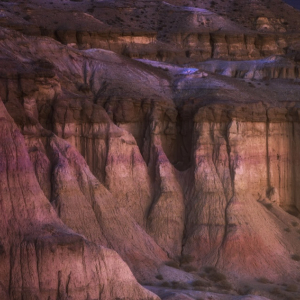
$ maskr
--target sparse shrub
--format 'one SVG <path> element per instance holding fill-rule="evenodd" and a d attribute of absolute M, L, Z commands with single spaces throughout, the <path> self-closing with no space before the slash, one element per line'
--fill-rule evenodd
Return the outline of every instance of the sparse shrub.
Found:
<path fill-rule="evenodd" d="M 211 281 L 215 282 L 226 281 L 226 277 L 225 275 L 221 273 L 216 271 L 217 272 L 213 272 L 209 273 L 208 277 Z"/>
<path fill-rule="evenodd" d="M 195 286 L 202 286 L 203 281 L 199 280 L 196 280 L 190 283 L 192 284 L 190 285 Z"/>
<path fill-rule="evenodd" d="M 173 268 L 179 269 L 179 264 L 177 262 L 173 261 L 169 261 L 165 262 L 165 265 Z"/>
<path fill-rule="evenodd" d="M 156 275 L 155 278 L 159 280 L 163 280 L 163 276 L 160 274 Z"/>
<path fill-rule="evenodd" d="M 277 287 L 275 287 L 271 289 L 270 292 L 271 294 L 276 295 L 282 295 L 282 291 Z"/>
<path fill-rule="evenodd" d="M 261 277 L 256 280 L 260 283 L 266 284 L 271 283 L 272 283 L 270 280 L 264 277 Z"/>
<path fill-rule="evenodd" d="M 231 284 L 226 280 L 224 280 L 218 283 L 218 287 L 221 287 L 219 288 L 229 291 L 227 290 L 232 290 L 233 288 Z"/>
<path fill-rule="evenodd" d="M 180 259 L 180 263 L 183 264 L 188 264 L 195 260 L 194 256 L 190 255 L 182 255 Z"/>
<path fill-rule="evenodd" d="M 195 286 L 194 288 L 193 286 L 193 290 L 198 291 L 206 291 L 206 288 L 201 286 Z"/>
<path fill-rule="evenodd" d="M 197 271 L 197 268 L 196 268 L 192 266 L 186 265 L 188 266 L 183 266 L 182 269 L 186 272 L 190 272 Z"/>
<path fill-rule="evenodd" d="M 269 210 L 271 210 L 273 206 L 272 203 L 265 203 L 264 206 Z"/>
<path fill-rule="evenodd" d="M 296 254 L 293 254 L 291 257 L 292 259 L 296 261 L 300 261 L 300 255 Z"/>
<path fill-rule="evenodd" d="M 237 291 L 239 295 L 246 295 L 250 293 L 251 293 L 251 287 L 250 287 L 247 285 L 245 285 L 242 289 L 238 289 Z"/>
<path fill-rule="evenodd" d="M 161 283 L 161 286 L 164 287 L 170 287 L 171 286 L 169 282 L 165 281 Z"/>
<path fill-rule="evenodd" d="M 285 228 L 284 231 L 289 232 L 291 232 L 291 229 L 289 228 Z"/>
<path fill-rule="evenodd" d="M 297 230 L 297 233 L 300 234 L 300 230 Z"/>
<path fill-rule="evenodd" d="M 226 281 L 226 276 L 223 274 L 219 272 L 218 272 L 216 268 L 211 266 L 207 266 L 209 267 L 205 267 L 204 270 L 207 274 L 206 278 L 207 277 L 210 280 L 215 282 Z"/>
<path fill-rule="evenodd" d="M 299 225 L 298 222 L 295 221 L 291 222 L 291 223 L 293 227 L 297 227 Z"/>
<path fill-rule="evenodd" d="M 172 287 L 176 289 L 186 289 L 187 287 L 185 283 L 176 281 L 172 281 Z"/>
<path fill-rule="evenodd" d="M 291 284 L 287 286 L 286 289 L 287 292 L 297 292 L 298 290 L 298 289 L 297 285 L 293 284 Z"/>
<path fill-rule="evenodd" d="M 211 266 L 208 266 L 204 268 L 204 271 L 207 273 L 216 272 L 217 271 L 215 267 Z"/>
<path fill-rule="evenodd" d="M 194 281 L 190 284 L 194 287 L 211 287 L 211 284 L 208 282 L 200 280 L 196 280 Z"/>

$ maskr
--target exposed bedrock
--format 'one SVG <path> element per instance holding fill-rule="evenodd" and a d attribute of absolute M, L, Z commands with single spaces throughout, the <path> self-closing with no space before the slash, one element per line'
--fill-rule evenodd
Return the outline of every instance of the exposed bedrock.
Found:
<path fill-rule="evenodd" d="M 195 64 L 200 70 L 214 73 L 230 77 L 247 79 L 254 80 L 286 79 L 299 79 L 300 75 L 300 65 L 292 59 L 287 58 L 282 56 L 271 56 L 264 59 L 259 60 L 245 61 L 235 61 L 213 60 L 209 60 L 205 62 Z"/>
<path fill-rule="evenodd" d="M 4 121 L 1 147 L 3 154 L 2 188 L 4 209 L 10 210 L 3 216 L 12 216 L 11 220 L 3 219 L 3 253 L 0 257 L 7 267 L 1 270 L 3 291 L 16 299 L 22 294 L 53 297 L 54 293 L 72 295 L 78 291 L 81 299 L 153 299 L 134 280 L 123 259 L 140 282 L 158 283 L 157 275 L 162 268 L 173 269 L 163 264 L 168 260 L 176 260 L 182 265 L 188 263 L 198 271 L 204 266 L 211 265 L 238 279 L 264 277 L 274 280 L 296 280 L 299 275 L 297 264 L 290 257 L 298 252 L 300 242 L 296 229 L 285 231 L 298 219 L 287 212 L 299 215 L 300 205 L 298 194 L 299 168 L 298 147 L 300 134 L 297 86 L 293 85 L 296 95 L 289 98 L 265 98 L 277 94 L 259 88 L 249 91 L 245 82 L 214 74 L 205 77 L 192 74 L 171 74 L 105 50 L 93 49 L 82 51 L 67 47 L 47 38 L 28 38 L 16 33 L 0 41 L 0 50 L 4 52 L 17 46 L 21 54 L 12 52 L 1 64 L 0 93 L 7 111 L 2 107 Z M 111 277 L 113 273 L 119 274 L 115 282 Z M 11 205 L 12 200 L 24 202 Z M 51 272 L 45 273 L 51 262 Z"/>
<path fill-rule="evenodd" d="M 198 135 L 196 142 L 194 155 L 195 165 L 193 172 L 194 185 L 188 192 L 187 219 L 186 230 L 187 234 L 184 246 L 184 253 L 191 254 L 197 259 L 216 265 L 220 268 L 233 269 L 239 274 L 243 273 L 261 275 L 267 272 L 270 277 L 285 273 L 286 263 L 291 267 L 291 262 L 284 259 L 289 257 L 288 250 L 290 246 L 283 242 L 285 233 L 283 229 L 277 228 L 274 218 L 259 202 L 269 195 L 268 172 L 271 172 L 275 177 L 274 169 L 268 170 L 268 156 L 266 133 L 266 123 L 253 123 L 239 122 L 234 120 L 228 124 L 203 123 L 195 125 L 195 130 Z M 278 182 L 273 181 L 272 189 L 278 190 Z M 266 266 L 264 270 L 257 268 L 258 264 Z M 287 157 L 286 152 L 278 154 Z M 240 255 L 231 255 L 238 252 Z M 273 150 L 271 144 L 269 149 Z M 263 237 L 269 236 L 267 240 Z M 199 252 L 194 249 L 201 249 Z M 194 247 L 195 243 L 199 244 Z"/>
<path fill-rule="evenodd" d="M 116 252 L 95 244 L 66 227 L 56 213 L 42 191 L 34 173 L 34 169 L 28 154 L 23 137 L 1 102 L 1 141 L 0 145 L 1 159 L 1 199 L 2 216 L 1 221 L 1 271 L 0 275 L 1 291 L 9 299 L 112 299 L 120 297 L 128 299 L 159 299 L 142 288 L 137 282 L 129 269 Z"/>
<path fill-rule="evenodd" d="M 115 227 L 135 228 L 133 232 L 141 232 L 141 236 L 137 239 L 138 247 L 133 239 L 128 244 L 128 252 L 124 252 L 113 240 L 118 240 L 114 231 L 102 223 L 100 227 L 103 233 L 96 233 L 94 238 L 90 230 L 97 227 L 88 223 L 79 225 L 75 212 L 82 199 L 74 206 L 74 192 L 78 198 L 82 192 L 85 199 L 91 199 L 90 192 L 74 186 L 75 179 L 71 180 L 72 187 L 56 191 L 62 200 L 60 205 L 54 204 L 61 218 L 67 225 L 92 239 L 99 238 L 98 242 L 105 243 L 119 252 L 139 278 L 149 278 L 135 267 L 146 258 L 153 261 L 153 271 L 165 258 L 158 245 L 172 258 L 189 255 L 195 260 L 191 263 L 198 266 L 210 264 L 224 270 L 230 270 L 240 276 L 267 276 L 278 280 L 289 269 L 289 276 L 296 276 L 297 272 L 290 258 L 298 241 L 292 243 L 284 238 L 288 224 L 286 211 L 295 212 L 299 208 L 297 171 L 299 164 L 297 155 L 299 130 L 298 108 L 267 108 L 260 103 L 243 106 L 213 105 L 200 108 L 192 119 L 178 121 L 180 113 L 170 107 L 149 106 L 148 117 L 143 129 L 139 118 L 134 122 L 126 122 L 126 117 L 120 118 L 120 107 L 124 108 L 124 104 L 118 102 L 110 106 L 110 119 L 101 107 L 101 123 L 68 124 L 61 124 L 56 128 L 80 128 L 73 131 L 69 130 L 67 140 L 82 152 L 82 140 L 90 139 L 93 151 L 93 160 L 89 159 L 89 154 L 85 152 L 86 161 L 91 163 L 91 169 L 97 170 L 92 161 L 102 161 L 105 156 L 104 166 L 98 169 L 99 178 L 111 193 L 109 200 L 130 213 L 125 219 L 134 218 L 139 225 L 132 220 L 133 225 L 121 223 Z M 270 202 L 279 209 L 276 216 L 263 205 Z M 178 140 L 184 140 L 185 149 L 179 152 L 175 151 Z M 63 171 L 64 177 L 58 176 L 55 186 L 64 185 L 66 175 Z M 103 222 L 104 212 L 96 217 L 94 222 Z M 77 170 L 81 170 L 85 160 L 79 158 Z M 63 208 L 68 202 L 68 192 L 73 200 L 69 203 L 75 208 L 67 207 Z M 191 128 L 192 136 L 182 134 L 185 128 Z M 85 211 L 94 216 L 93 210 L 80 209 L 80 215 Z M 118 116 L 119 128 L 110 120 L 116 120 L 115 112 Z M 130 259 L 134 248 L 136 264 Z M 90 135 L 88 128 L 96 131 L 98 135 Z M 69 155 L 69 164 L 77 160 Z M 150 244 L 153 255 L 147 250 Z M 174 128 L 169 137 L 169 128 Z M 127 235 L 123 233 L 124 237 L 128 243 Z M 58 134 L 64 137 L 64 131 Z M 145 238 L 147 232 L 151 237 Z M 85 182 L 84 186 L 92 186 Z M 282 222 L 278 226 L 278 218 Z M 142 141 L 140 145 L 135 141 Z"/>
<path fill-rule="evenodd" d="M 164 299 L 267 299 L 292 299 L 300 296 L 300 98 L 300 56 L 299 13 L 278 0 L 202 1 L 93 1 L 87 0 L 19 1 L 0 1 L 0 300 L 160 300 L 151 290 Z"/>
<path fill-rule="evenodd" d="M 253 33 L 245 34 L 241 33 L 207 32 L 208 33 L 190 31 L 186 32 L 178 32 L 166 33 L 167 37 L 163 39 L 154 34 L 146 33 L 136 33 L 132 35 L 115 33 L 116 34 L 91 32 L 75 32 L 72 34 L 68 31 L 61 31 L 57 36 L 58 40 L 65 44 L 76 44 L 81 49 L 98 48 L 110 50 L 127 56 L 133 58 L 142 58 L 177 63 L 183 63 L 199 61 L 204 61 L 210 58 L 232 60 L 258 59 L 273 55 L 280 55 L 285 54 L 288 46 L 286 36 L 278 34 L 261 34 Z"/>

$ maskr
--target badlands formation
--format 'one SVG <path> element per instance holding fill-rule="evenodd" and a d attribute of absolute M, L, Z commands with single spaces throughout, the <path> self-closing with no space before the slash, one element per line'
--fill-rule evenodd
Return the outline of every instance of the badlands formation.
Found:
<path fill-rule="evenodd" d="M 4 1 L 0 2 L 0 274 L 0 300 L 209 300 L 278 300 L 300 300 L 300 12 L 280 0 L 172 0 L 168 1 L 116 0 L 52 0 Z"/>

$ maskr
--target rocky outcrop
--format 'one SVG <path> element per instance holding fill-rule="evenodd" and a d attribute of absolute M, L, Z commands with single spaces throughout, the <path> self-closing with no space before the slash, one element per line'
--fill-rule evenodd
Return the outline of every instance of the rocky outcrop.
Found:
<path fill-rule="evenodd" d="M 131 58 L 149 59 L 163 61 L 174 63 L 183 63 L 199 61 L 204 61 L 211 58 L 216 59 L 231 59 L 235 60 L 248 59 L 258 59 L 273 55 L 280 55 L 285 54 L 287 45 L 285 35 L 275 34 L 257 34 L 251 33 L 247 34 L 239 33 L 234 34 L 219 32 L 206 33 L 200 32 L 183 32 L 167 33 L 169 45 L 154 35 L 147 34 L 135 35 L 126 35 L 98 33 L 76 33 L 75 38 L 66 32 L 62 33 L 64 37 L 57 39 L 66 44 L 77 45 L 79 49 L 100 48 L 114 51 L 119 54 L 122 54 Z"/>
<path fill-rule="evenodd" d="M 211 124 L 204 122 L 196 125 L 195 131 L 199 134 L 194 151 L 195 167 L 193 176 L 195 189 L 191 189 L 186 231 L 189 233 L 184 248 L 187 253 L 197 257 L 202 261 L 210 261 L 221 268 L 236 268 L 233 266 L 242 266 L 238 273 L 245 272 L 254 276 L 265 276 L 267 269 L 268 277 L 284 272 L 288 264 L 290 269 L 292 261 L 286 261 L 283 257 L 289 259 L 289 254 L 286 250 L 291 248 L 281 240 L 285 233 L 283 229 L 276 229 L 276 224 L 270 214 L 259 202 L 268 196 L 268 155 L 265 151 L 271 148 L 268 134 L 266 139 L 266 123 L 246 123 L 233 120 L 228 124 Z M 266 249 L 272 249 L 275 244 L 277 245 L 273 255 L 265 257 Z M 261 274 L 255 265 L 251 255 L 260 266 L 266 264 Z M 240 252 L 239 257 L 233 257 L 230 253 Z M 266 224 L 261 226 L 262 219 Z M 268 240 L 264 240 L 264 236 L 268 236 Z M 271 173 L 275 176 L 273 167 Z M 255 237 L 250 233 L 255 231 Z M 280 152 L 279 156 L 286 156 Z M 201 241 L 196 248 L 197 241 Z M 193 249 L 202 249 L 198 252 Z M 255 138 L 250 137 L 255 134 Z M 276 186 L 271 188 L 276 190 Z M 240 258 L 243 263 L 239 263 Z"/>
<path fill-rule="evenodd" d="M 115 252 L 92 243 L 82 236 L 66 227 L 58 217 L 51 205 L 42 192 L 34 174 L 34 170 L 27 152 L 24 139 L 1 102 L 1 204 L 3 216 L 1 220 L 1 265 L 6 267 L 1 268 L 1 280 L 2 292 L 12 299 L 30 299 L 34 298 L 47 299 L 63 299 L 67 297 L 73 299 L 115 299 L 119 297 L 130 299 L 153 299 L 158 298 L 146 291 L 139 285 L 126 265 Z M 114 287 L 115 279 L 119 287 Z"/>
<path fill-rule="evenodd" d="M 210 60 L 196 65 L 201 70 L 208 72 L 216 73 L 222 75 L 230 77 L 241 78 L 251 80 L 268 80 L 277 78 L 282 79 L 291 79 L 295 80 L 299 79 L 299 64 L 294 61 L 290 59 L 285 58 L 281 56 L 271 56 L 265 59 L 249 61 L 233 61 Z"/>
<path fill-rule="evenodd" d="M 299 205 L 296 195 L 297 167 L 296 148 L 279 145 L 296 145 L 297 106 L 275 108 L 271 102 L 265 104 L 207 105 L 200 99 L 184 102 L 179 110 L 171 99 L 174 86 L 172 76 L 138 62 L 133 62 L 104 50 L 88 50 L 81 53 L 45 39 L 35 44 L 35 49 L 43 49 L 43 55 L 47 55 L 47 62 L 35 57 L 32 66 L 38 79 L 31 79 L 21 70 L 15 69 L 20 75 L 9 80 L 10 86 L 14 86 L 14 94 L 6 94 L 6 106 L 22 130 L 39 185 L 63 222 L 69 227 L 92 241 L 115 249 L 129 265 L 140 280 L 152 280 L 160 265 L 169 257 L 175 259 L 186 256 L 194 257 L 192 262 L 197 268 L 210 264 L 225 270 L 232 270 L 241 276 L 267 276 L 276 279 L 286 275 L 286 268 L 292 278 L 295 271 L 290 256 L 298 242 L 284 241 L 286 221 L 284 210 L 277 218 L 282 218 L 285 225 L 278 226 L 272 214 L 262 203 L 269 201 L 288 210 L 295 210 Z M 188 75 L 174 75 L 178 81 L 176 95 L 178 103 L 188 95 L 184 86 L 189 85 L 189 93 L 194 93 L 210 78 Z M 53 54 L 44 49 L 46 44 L 60 51 L 65 63 L 60 65 Z M 210 79 L 210 84 L 221 84 L 215 79 Z M 118 67 L 118 73 L 114 76 L 114 65 Z M 24 102 L 20 102 L 20 95 L 25 95 Z M 32 60 L 31 53 L 23 53 Z M 113 89 L 115 97 L 109 97 Z M 236 91 L 231 88 L 232 98 Z M 52 136 L 51 130 L 59 137 Z M 103 69 L 107 70 L 103 79 Z M 241 253 L 235 257 L 231 253 Z M 65 86 L 70 90 L 64 93 Z M 250 261 L 248 265 L 240 262 Z M 269 267 L 258 268 L 264 264 Z"/>
<path fill-rule="evenodd" d="M 51 37 L 66 45 L 81 49 L 99 48 L 113 51 L 131 58 L 139 58 L 156 60 L 182 64 L 184 63 L 204 61 L 210 58 L 232 60 L 259 59 L 274 55 L 286 54 L 290 44 L 287 40 L 299 41 L 294 32 L 299 27 L 298 23 L 287 22 L 291 17 L 295 20 L 299 19 L 299 15 L 287 5 L 282 6 L 281 1 L 273 0 L 273 3 L 253 3 L 249 0 L 245 0 L 241 3 L 226 3 L 227 10 L 222 2 L 200 1 L 187 2 L 184 6 L 178 1 L 164 1 L 135 4 L 126 3 L 122 4 L 104 2 L 91 3 L 83 1 L 72 8 L 72 3 L 55 4 L 55 9 L 49 4 L 45 4 L 47 8 L 47 15 L 41 8 L 38 2 L 32 0 L 31 7 L 27 9 L 21 5 L 14 8 L 14 13 L 7 13 L 8 22 L 3 20 L 3 26 L 15 29 L 29 35 Z M 246 8 L 252 12 L 245 16 L 236 12 Z M 4 2 L 4 10 L 11 11 Z M 226 17 L 230 11 L 232 17 Z"/>
<path fill-rule="evenodd" d="M 44 37 L 21 34 L 11 29 L 0 29 L 0 95 L 4 101 L 0 103 L 0 195 L 3 217 L 1 221 L 0 252 L 0 297 L 11 299 L 159 299 L 138 284 L 135 277 L 142 283 L 170 285 L 190 291 L 204 282 L 207 292 L 229 290 L 232 294 L 223 298 L 244 299 L 236 295 L 247 282 L 257 286 L 257 279 L 264 278 L 275 283 L 290 282 L 297 286 L 299 271 L 299 221 L 300 203 L 298 197 L 299 93 L 298 35 L 290 33 L 283 35 L 271 18 L 256 20 L 261 29 L 268 23 L 273 32 L 263 33 L 243 29 L 238 25 L 203 8 L 181 7 L 173 3 L 160 3 L 165 8 L 160 13 L 159 31 L 152 28 L 122 32 L 118 26 L 138 12 L 131 12 L 121 23 L 119 14 L 126 9 L 124 2 L 118 11 L 114 23 L 108 18 L 101 21 L 84 13 L 77 14 L 78 20 L 83 22 L 81 30 L 70 21 L 70 28 L 50 26 L 45 15 Z M 194 292 L 161 293 L 167 299 L 219 296 Z M 167 30 L 166 23 L 178 20 L 182 12 L 182 29 Z M 28 8 L 28 14 L 35 25 L 39 24 L 43 12 L 34 14 Z M 139 7 L 137 11 L 147 19 L 152 11 Z M 206 267 L 224 279 L 214 282 Z M 227 30 L 217 30 L 223 23 Z"/>

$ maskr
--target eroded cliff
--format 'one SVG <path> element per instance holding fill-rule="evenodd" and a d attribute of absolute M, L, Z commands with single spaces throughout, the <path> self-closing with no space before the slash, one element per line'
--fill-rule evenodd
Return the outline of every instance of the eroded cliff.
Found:
<path fill-rule="evenodd" d="M 252 294 L 279 299 L 298 296 L 300 257 L 299 184 L 300 102 L 298 34 L 282 20 L 278 24 L 270 17 L 243 28 L 240 21 L 232 20 L 208 7 L 189 6 L 179 3 L 119 4 L 96 2 L 92 13 L 88 0 L 75 4 L 71 12 L 55 1 L 56 10 L 47 6 L 49 17 L 32 1 L 26 8 L 22 3 L 2 4 L 5 24 L 0 28 L 1 164 L 1 203 L 2 211 L 0 249 L 0 286 L 3 299 L 155 299 L 159 298 L 137 283 L 160 286 L 183 289 L 181 294 L 158 288 L 151 288 L 164 299 L 190 299 L 220 297 L 213 292 L 232 294 L 228 299 L 243 299 L 236 294 Z M 137 11 L 147 16 L 156 12 L 157 31 L 147 23 L 129 20 Z M 144 25 L 139 35 L 135 29 L 129 34 L 120 31 L 120 15 L 126 10 L 128 14 L 122 28 L 136 23 Z M 71 15 L 79 17 L 64 28 L 49 25 L 51 19 L 58 23 Z M 274 291 L 278 283 L 286 284 L 286 290 Z M 27 13 L 27 26 L 19 17 Z M 171 28 L 180 18 L 183 26 Z M 262 33 L 262 24 L 269 24 Z M 44 16 L 44 28 L 39 24 Z M 110 24 L 113 15 L 117 22 Z M 116 13 L 110 12 L 120 5 Z M 90 8 L 89 14 L 81 12 Z"/>

